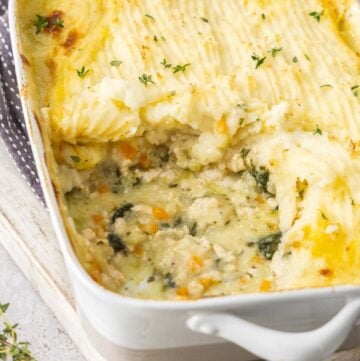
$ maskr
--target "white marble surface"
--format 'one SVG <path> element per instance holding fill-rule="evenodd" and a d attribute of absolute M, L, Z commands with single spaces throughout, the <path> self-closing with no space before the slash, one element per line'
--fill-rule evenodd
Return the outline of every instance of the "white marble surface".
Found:
<path fill-rule="evenodd" d="M 19 334 L 21 339 L 31 343 L 31 349 L 35 355 L 38 361 L 84 361 L 84 359 L 63 329 L 44 303 L 31 286 L 6 252 L 0 244 L 0 303 L 6 303 L 10 301 L 11 305 L 8 312 L 12 322 L 20 324 Z"/>

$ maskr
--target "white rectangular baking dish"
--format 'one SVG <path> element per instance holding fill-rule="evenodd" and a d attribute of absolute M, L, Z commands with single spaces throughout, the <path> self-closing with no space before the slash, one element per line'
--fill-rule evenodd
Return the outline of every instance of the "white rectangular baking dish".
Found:
<path fill-rule="evenodd" d="M 221 338 L 232 342 L 260 357 L 273 361 L 285 360 L 310 361 L 321 360 L 335 351 L 347 337 L 360 315 L 360 287 L 351 286 L 231 296 L 183 302 L 147 301 L 122 297 L 102 288 L 93 281 L 82 268 L 73 251 L 61 218 L 55 194 L 46 164 L 41 134 L 25 93 L 21 92 L 21 99 L 29 135 L 39 175 L 49 211 L 65 260 L 72 283 L 79 314 L 82 318 L 87 332 L 109 361 L 114 361 L 124 354 L 130 359 L 142 360 L 141 355 L 152 355 L 154 360 L 168 359 L 171 353 L 171 360 L 202 360 L 234 359 L 249 360 L 249 355 L 242 351 L 222 354 Z M 10 29 L 19 89 L 26 87 L 26 78 L 17 44 L 17 32 L 15 10 L 16 0 L 9 0 Z M 207 350 L 208 354 L 201 356 L 201 350 Z"/>

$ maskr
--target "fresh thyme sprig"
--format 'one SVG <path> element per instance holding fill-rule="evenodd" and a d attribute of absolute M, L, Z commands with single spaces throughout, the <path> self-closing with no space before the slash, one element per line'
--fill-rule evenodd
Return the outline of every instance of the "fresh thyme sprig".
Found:
<path fill-rule="evenodd" d="M 187 67 L 191 65 L 189 62 L 188 64 L 184 64 L 184 65 L 179 64 L 173 67 L 172 68 L 174 74 L 178 73 L 179 72 L 185 72 Z"/>
<path fill-rule="evenodd" d="M 313 17 L 317 22 L 320 22 L 321 17 L 324 13 L 325 10 L 323 8 L 323 10 L 318 12 L 314 11 L 309 13 L 309 16 Z"/>
<path fill-rule="evenodd" d="M 263 64 L 266 59 L 266 56 L 262 58 L 261 58 L 255 54 L 254 53 L 251 57 L 251 59 L 255 61 L 256 63 L 255 69 L 257 69 Z"/>
<path fill-rule="evenodd" d="M 36 29 L 36 34 L 38 34 L 40 33 L 49 26 L 49 21 L 47 17 L 41 16 L 40 15 L 36 15 L 37 19 L 34 23 L 34 25 Z"/>
<path fill-rule="evenodd" d="M 9 320 L 6 314 L 10 304 L 0 304 L 0 324 L 4 328 L 0 332 L 0 360 L 13 361 L 36 361 L 36 360 L 29 349 L 29 342 L 19 342 L 16 330 L 18 324 L 12 325 Z"/>
<path fill-rule="evenodd" d="M 82 68 L 75 70 L 77 71 L 77 75 L 81 78 L 85 78 L 86 76 L 90 71 L 90 70 L 85 68 L 85 66 L 82 66 Z"/>
<path fill-rule="evenodd" d="M 152 79 L 152 75 L 148 75 L 144 73 L 145 74 L 143 74 L 139 77 L 139 81 L 145 85 L 146 88 L 148 85 L 149 84 L 153 84 L 154 86 L 155 82 Z"/>

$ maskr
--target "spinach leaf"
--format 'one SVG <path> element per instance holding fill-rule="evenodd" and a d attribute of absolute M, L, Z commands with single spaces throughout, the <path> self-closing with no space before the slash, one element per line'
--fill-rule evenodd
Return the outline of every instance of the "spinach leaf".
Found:
<path fill-rule="evenodd" d="M 109 233 L 107 237 L 109 244 L 115 252 L 121 252 L 125 254 L 127 254 L 128 250 L 127 247 L 121 237 L 113 233 Z"/>
<path fill-rule="evenodd" d="M 131 203 L 127 203 L 125 204 L 115 211 L 111 219 L 111 222 L 112 224 L 115 223 L 116 219 L 119 218 L 123 218 L 126 212 L 130 211 L 133 207 L 134 205 Z"/>
<path fill-rule="evenodd" d="M 281 232 L 277 232 L 277 233 L 269 235 L 260 239 L 257 244 L 259 252 L 268 260 L 272 260 L 274 254 L 278 249 L 281 240 L 282 234 Z"/>

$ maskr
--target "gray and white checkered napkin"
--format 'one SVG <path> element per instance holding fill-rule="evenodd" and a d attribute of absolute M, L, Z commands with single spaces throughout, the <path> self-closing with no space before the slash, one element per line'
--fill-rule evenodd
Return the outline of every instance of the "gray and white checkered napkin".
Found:
<path fill-rule="evenodd" d="M 7 0 L 0 0 L 0 135 L 4 142 L 10 155 L 15 162 L 19 170 L 39 199 L 43 201 L 43 196 L 38 177 L 36 172 L 34 160 L 29 141 L 21 108 L 15 74 L 14 64 L 11 50 L 7 11 Z"/>

